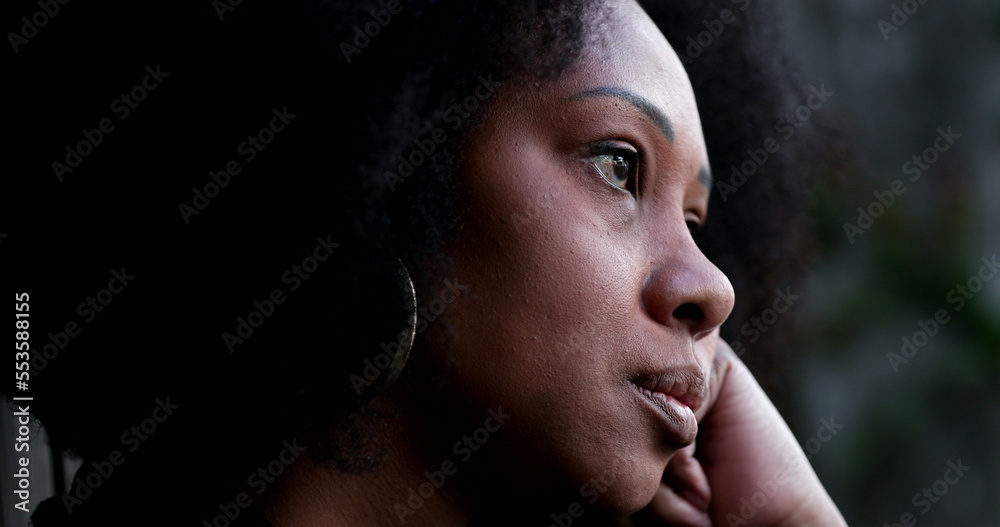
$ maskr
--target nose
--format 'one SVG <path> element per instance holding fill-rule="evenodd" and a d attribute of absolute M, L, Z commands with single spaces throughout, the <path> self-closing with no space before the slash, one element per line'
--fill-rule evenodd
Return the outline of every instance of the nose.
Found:
<path fill-rule="evenodd" d="M 643 305 L 649 316 L 662 325 L 671 328 L 689 332 L 695 340 L 702 338 L 718 327 L 727 319 L 733 308 L 735 299 L 732 285 L 728 279 L 701 251 L 689 237 L 683 242 L 663 251 L 647 276 L 643 286 L 642 297 Z"/>

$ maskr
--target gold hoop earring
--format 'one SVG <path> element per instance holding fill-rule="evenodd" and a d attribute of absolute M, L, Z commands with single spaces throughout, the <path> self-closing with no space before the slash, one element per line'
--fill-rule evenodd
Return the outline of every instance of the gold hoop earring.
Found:
<path fill-rule="evenodd" d="M 398 347 L 385 373 L 385 378 L 382 388 L 383 390 L 393 384 L 401 373 L 409 357 L 415 339 L 418 316 L 418 309 L 414 283 L 404 263 L 396 256 L 397 263 L 396 276 L 403 297 L 404 307 L 408 313 L 406 319 L 406 327 L 400 334 Z"/>

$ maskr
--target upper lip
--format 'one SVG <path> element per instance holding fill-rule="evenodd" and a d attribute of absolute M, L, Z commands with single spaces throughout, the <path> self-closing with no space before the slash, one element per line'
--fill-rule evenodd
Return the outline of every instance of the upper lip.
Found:
<path fill-rule="evenodd" d="M 674 398 L 690 408 L 693 412 L 697 412 L 705 400 L 707 388 L 704 374 L 696 364 L 687 366 L 672 368 L 654 373 L 640 375 L 631 381 L 635 385 L 655 392 L 659 392 Z"/>

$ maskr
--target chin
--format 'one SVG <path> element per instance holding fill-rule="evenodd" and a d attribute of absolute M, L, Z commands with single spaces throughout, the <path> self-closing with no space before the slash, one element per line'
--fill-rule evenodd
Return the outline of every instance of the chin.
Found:
<path fill-rule="evenodd" d="M 643 456 L 631 456 L 617 459 L 608 464 L 608 468 L 595 474 L 579 488 L 579 494 L 583 504 L 587 505 L 599 514 L 616 518 L 630 516 L 646 507 L 653 499 L 660 485 L 666 464 L 660 459 L 653 460 Z"/>

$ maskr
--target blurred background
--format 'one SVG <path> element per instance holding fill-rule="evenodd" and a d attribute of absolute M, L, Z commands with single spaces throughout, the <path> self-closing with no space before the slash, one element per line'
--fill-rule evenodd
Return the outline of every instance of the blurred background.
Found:
<path fill-rule="evenodd" d="M 789 42 L 800 61 L 805 81 L 835 92 L 819 111 L 840 122 L 850 145 L 846 180 L 824 182 L 813 192 L 812 213 L 821 235 L 821 257 L 793 311 L 796 347 L 789 366 L 790 423 L 849 525 L 1000 525 L 994 506 L 1000 494 L 1000 298 L 1000 271 L 993 269 L 1000 247 L 1000 2 L 985 0 L 874 2 L 855 0 L 778 0 Z"/>

